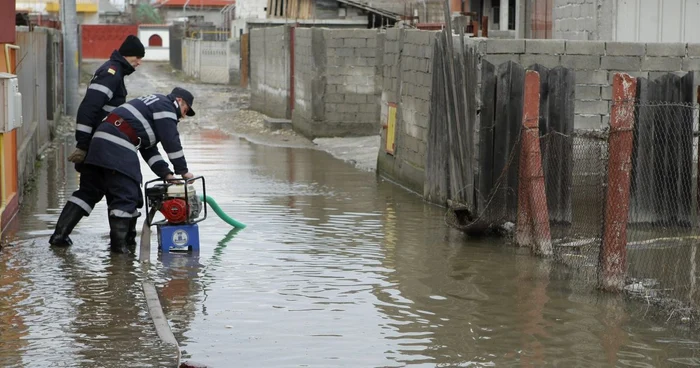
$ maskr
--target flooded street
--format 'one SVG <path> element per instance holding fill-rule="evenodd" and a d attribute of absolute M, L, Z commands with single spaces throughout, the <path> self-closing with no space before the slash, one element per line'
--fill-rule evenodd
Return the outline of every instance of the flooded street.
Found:
<path fill-rule="evenodd" d="M 249 226 L 236 233 L 210 209 L 208 218 L 200 224 L 201 250 L 198 256 L 158 256 L 154 230 L 151 265 L 140 265 L 135 259 L 109 254 L 107 212 L 104 200 L 74 229 L 72 248 L 49 250 L 48 240 L 64 202 L 77 187 L 78 176 L 66 158 L 73 148 L 73 135 L 65 137 L 42 159 L 34 190 L 25 197 L 18 224 L 17 238 L 0 252 L 0 367 L 167 367 L 176 364 L 172 347 L 159 342 L 141 287 L 142 281 L 153 281 L 172 330 L 183 350 L 183 358 L 219 367 L 461 367 L 474 366 L 645 367 L 700 366 L 700 339 L 685 332 L 641 319 L 622 297 L 597 293 L 562 266 L 539 260 L 496 239 L 472 240 L 444 224 L 444 209 L 425 204 L 420 197 L 319 150 L 306 148 L 302 138 L 275 136 L 276 143 L 288 138 L 295 148 L 257 144 L 226 133 L 232 131 L 226 120 L 208 121 L 218 116 L 235 115 L 235 107 L 220 106 L 215 94 L 205 95 L 208 86 L 196 86 L 195 109 L 204 116 L 189 125 L 183 120 L 182 144 L 192 173 L 206 177 L 208 195 L 214 198 L 226 213 Z M 129 95 L 154 92 L 146 88 L 170 89 L 175 84 L 151 68 L 149 77 L 129 81 Z M 141 162 L 145 181 L 155 177 L 146 164 Z"/>

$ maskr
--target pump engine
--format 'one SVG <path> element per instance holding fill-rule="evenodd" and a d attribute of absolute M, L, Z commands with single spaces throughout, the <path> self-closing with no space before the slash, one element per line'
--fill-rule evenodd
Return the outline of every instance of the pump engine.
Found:
<path fill-rule="evenodd" d="M 181 224 L 188 223 L 198 218 L 202 210 L 202 200 L 197 194 L 194 185 L 188 183 L 186 189 L 184 184 L 178 184 L 164 183 L 155 185 L 146 189 L 146 196 L 149 202 L 149 206 L 158 210 L 165 218 L 169 224 Z"/>
<path fill-rule="evenodd" d="M 145 188 L 147 219 L 149 226 L 153 225 L 157 227 L 160 249 L 165 252 L 180 251 L 199 251 L 199 241 L 198 222 L 203 221 L 207 216 L 206 203 L 202 201 L 206 196 L 206 188 L 203 176 L 188 180 L 186 183 L 173 183 L 158 179 L 147 182 Z M 198 195 L 194 182 L 201 179 L 203 195 Z M 157 222 L 152 221 L 158 211 L 165 218 Z M 150 186 L 155 182 L 159 183 Z"/>

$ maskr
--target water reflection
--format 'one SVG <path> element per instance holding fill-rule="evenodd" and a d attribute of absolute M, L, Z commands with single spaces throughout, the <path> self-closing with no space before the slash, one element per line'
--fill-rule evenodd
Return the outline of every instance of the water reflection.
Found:
<path fill-rule="evenodd" d="M 0 252 L 0 359 L 9 366 L 50 366 L 69 361 L 75 366 L 163 366 L 172 362 L 172 348 L 161 345 L 150 320 L 140 285 L 146 279 L 154 282 L 175 337 L 183 346 L 185 359 L 202 360 L 214 366 L 309 367 L 347 366 L 368 367 L 439 366 L 660 366 L 697 364 L 698 338 L 637 317 L 640 306 L 629 304 L 618 296 L 598 294 L 590 285 L 589 269 L 570 269 L 531 257 L 526 250 L 512 248 L 495 239 L 472 240 L 444 225 L 443 210 L 392 184 L 317 151 L 260 146 L 205 130 L 183 135 L 191 170 L 207 179 L 207 194 L 215 198 L 225 212 L 249 226 L 237 232 L 210 212 L 210 218 L 200 224 L 201 248 L 197 255 L 160 254 L 149 267 L 108 254 L 106 209 L 103 202 L 76 229 L 73 248 L 50 252 L 45 244 L 65 199 L 78 184 L 72 168 L 64 164 L 66 151 L 61 148 L 43 162 L 36 192 L 26 199 L 18 241 Z M 682 266 L 682 275 L 690 275 L 690 268 Z"/>

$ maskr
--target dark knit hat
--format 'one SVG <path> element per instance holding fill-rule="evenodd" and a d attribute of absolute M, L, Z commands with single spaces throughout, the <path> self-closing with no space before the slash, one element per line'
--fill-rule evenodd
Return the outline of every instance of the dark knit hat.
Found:
<path fill-rule="evenodd" d="M 143 58 L 145 54 L 145 49 L 139 38 L 133 35 L 129 35 L 124 41 L 118 50 L 121 55 L 125 57 L 132 56 Z"/>

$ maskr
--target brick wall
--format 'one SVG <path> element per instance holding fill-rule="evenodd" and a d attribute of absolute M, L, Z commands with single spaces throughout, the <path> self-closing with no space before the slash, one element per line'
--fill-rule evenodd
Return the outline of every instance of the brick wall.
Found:
<path fill-rule="evenodd" d="M 252 30 L 250 37 L 250 72 L 251 108 L 271 117 L 278 118 L 291 118 L 291 113 L 289 104 L 290 64 L 290 29 L 286 26 L 263 28 Z"/>
<path fill-rule="evenodd" d="M 605 0 L 554 0 L 552 12 L 553 24 L 553 39 L 584 40 L 612 40 L 613 5 L 613 1 Z"/>
<path fill-rule="evenodd" d="M 295 48 L 295 106 L 292 120 L 294 128 L 310 138 L 323 137 L 376 135 L 380 129 L 377 91 L 375 87 L 377 31 L 358 29 L 346 30 L 318 29 L 311 30 L 297 29 Z"/>
<path fill-rule="evenodd" d="M 383 55 L 381 73 L 382 87 L 381 98 L 381 121 L 386 124 L 388 117 L 388 103 L 397 103 L 396 149 L 394 155 L 386 154 L 386 130 L 382 130 L 381 145 L 378 158 L 378 171 L 419 193 L 423 193 L 425 158 L 428 122 L 430 109 L 430 92 L 432 81 L 432 48 L 435 32 L 410 30 L 388 29 L 382 43 L 383 50 L 377 50 Z"/>
<path fill-rule="evenodd" d="M 634 76 L 655 79 L 669 72 L 684 72 L 700 70 L 700 45 L 680 43 L 639 43 L 563 40 L 490 40 L 477 39 L 468 41 L 480 43 L 478 48 L 483 54 L 483 59 L 498 64 L 507 60 L 512 60 L 520 63 L 525 67 L 538 63 L 550 68 L 559 65 L 575 69 L 576 78 L 575 129 L 599 129 L 608 126 L 613 74 L 617 72 L 627 72 Z"/>

